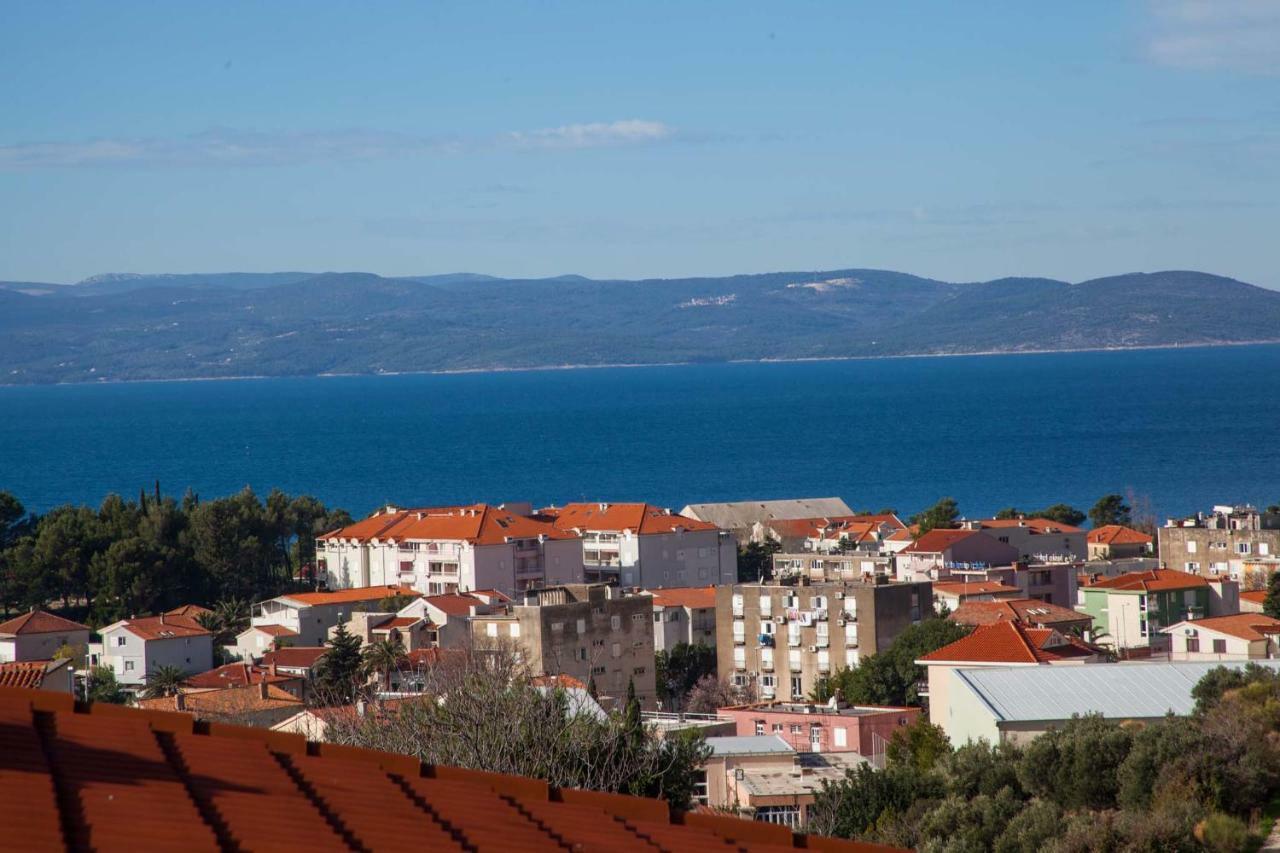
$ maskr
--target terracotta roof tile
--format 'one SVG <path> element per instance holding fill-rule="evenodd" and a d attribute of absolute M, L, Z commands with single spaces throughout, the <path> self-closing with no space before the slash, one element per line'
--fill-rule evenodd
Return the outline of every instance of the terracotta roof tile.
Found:
<path fill-rule="evenodd" d="M 425 601 L 437 609 L 451 616 L 466 616 L 471 614 L 472 608 L 486 606 L 484 602 L 467 594 L 443 594 L 425 597 Z"/>
<path fill-rule="evenodd" d="M 284 600 L 309 606 L 319 606 L 348 603 L 375 601 L 394 596 L 402 595 L 419 596 L 419 592 L 408 586 L 376 586 L 374 587 L 360 587 L 324 592 L 313 592 L 291 593 L 279 596 L 274 600 Z"/>
<path fill-rule="evenodd" d="M 64 618 L 41 610 L 33 610 L 0 624 L 0 635 L 25 635 L 47 633 L 55 633 L 77 631 L 88 631 L 88 627 Z"/>
<path fill-rule="evenodd" d="M 1252 590 L 1239 593 L 1241 599 L 1256 603 L 1260 605 L 1263 604 L 1268 594 L 1268 590 Z"/>
<path fill-rule="evenodd" d="M 1022 592 L 1019 588 L 1006 585 L 998 581 L 935 581 L 932 585 L 933 592 L 960 595 L 1003 594 Z"/>
<path fill-rule="evenodd" d="M 1013 621 L 1001 621 L 975 628 L 971 634 L 922 657 L 921 661 L 935 663 L 950 662 L 1039 664 L 1068 659 L 1093 656 L 1096 652 L 1082 642 L 1051 629 L 1030 628 Z"/>
<path fill-rule="evenodd" d="M 175 608 L 165 612 L 165 616 L 186 616 L 195 619 L 204 614 L 214 612 L 208 608 L 195 604 L 187 604 Z"/>
<path fill-rule="evenodd" d="M 586 531 L 619 532 L 628 530 L 637 535 L 668 533 L 681 529 L 692 531 L 709 530 L 718 530 L 715 524 L 686 517 L 646 503 L 571 503 L 554 510 L 554 525 L 562 531 Z"/>
<path fill-rule="evenodd" d="M 999 529 L 1023 527 L 1030 530 L 1034 535 L 1046 535 L 1083 532 L 1082 528 L 1044 518 L 1037 517 L 1035 518 L 1011 519 L 986 519 L 978 522 L 982 528 Z"/>
<path fill-rule="evenodd" d="M 1090 530 L 1086 540 L 1091 543 L 1104 544 L 1135 544 L 1148 545 L 1152 543 L 1152 537 L 1131 528 L 1120 525 L 1108 525 Z"/>
<path fill-rule="evenodd" d="M 184 683 L 188 688 L 203 689 L 216 689 L 237 686 L 245 686 L 259 683 L 264 679 L 273 684 L 295 681 L 300 677 L 292 675 L 272 675 L 269 666 L 259 666 L 244 662 L 235 662 L 189 677 Z"/>
<path fill-rule="evenodd" d="M 56 694 L 0 688 L 0 719 L 5 731 L 5 766 L 22 768 L 22 785 L 8 786 L 0 804 L 0 818 L 9 826 L 21 824 L 23 849 L 180 849 L 184 851 L 231 849 L 385 850 L 403 848 L 406 839 L 440 850 L 608 849 L 612 851 L 816 849 L 868 853 L 892 848 L 794 834 L 787 828 L 715 815 L 691 814 L 676 818 L 662 800 L 553 788 L 538 780 L 419 763 L 411 757 L 325 744 L 307 744 L 297 735 L 211 723 L 196 729 L 186 716 L 102 706 L 77 706 Z"/>
<path fill-rule="evenodd" d="M 1209 582 L 1201 576 L 1176 570 L 1166 569 L 1155 569 L 1146 571 L 1126 573 L 1115 577 L 1104 578 L 1093 583 L 1086 589 L 1108 589 L 1130 591 L 1161 591 L 1185 589 L 1207 586 Z"/>
<path fill-rule="evenodd" d="M 675 588 L 666 588 L 647 591 L 653 598 L 653 606 L 658 607 L 688 607 L 692 609 L 714 608 L 716 603 L 716 589 L 714 585 L 705 587 Z"/>
<path fill-rule="evenodd" d="M 282 648 L 265 652 L 262 658 L 262 665 L 269 667 L 273 663 L 279 667 L 298 668 L 311 668 L 329 649 L 323 646 L 313 647 L 297 647 L 287 646 Z"/>
<path fill-rule="evenodd" d="M 922 535 L 912 544 L 905 548 L 903 552 L 924 553 L 941 553 L 960 541 L 979 534 L 978 530 L 948 529 L 933 529 Z"/>
<path fill-rule="evenodd" d="M 576 538 L 545 520 L 518 515 L 506 509 L 485 504 L 470 506 L 415 510 L 404 510 L 376 515 L 355 524 L 326 534 L 318 538 L 366 541 L 374 539 L 385 540 L 464 541 L 480 545 L 500 544 L 512 539 L 531 539 L 541 537 L 552 539 Z"/>
<path fill-rule="evenodd" d="M 8 687 L 37 689 L 41 687 L 47 674 L 50 670 L 48 661 L 0 662 L 0 686 Z"/>
<path fill-rule="evenodd" d="M 977 626 L 1002 621 L 1019 621 L 1025 624 L 1050 626 L 1061 623 L 1091 621 L 1089 614 L 1034 599 L 1023 598 L 997 601 L 965 601 L 950 615 L 950 619 L 960 624 Z"/>
<path fill-rule="evenodd" d="M 262 624 L 258 625 L 253 625 L 241 633 L 247 633 L 251 631 L 259 631 L 273 637 L 288 637 L 299 636 L 297 632 L 282 625 L 268 624 Z"/>
<path fill-rule="evenodd" d="M 182 637 L 207 636 L 211 633 L 190 617 L 161 615 L 160 616 L 126 619 L 104 628 L 103 632 L 116 628 L 124 629 L 144 640 L 158 640 Z"/>
<path fill-rule="evenodd" d="M 1251 641 L 1273 638 L 1280 634 L 1280 620 L 1258 613 L 1241 613 L 1215 617 L 1210 617 L 1183 622 L 1176 624 L 1199 629 L 1204 629 Z M 1164 630 L 1171 631 L 1173 626 Z"/>

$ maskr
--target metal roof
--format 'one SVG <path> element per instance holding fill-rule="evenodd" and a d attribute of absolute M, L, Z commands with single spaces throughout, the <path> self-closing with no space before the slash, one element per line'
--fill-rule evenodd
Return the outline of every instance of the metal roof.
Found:
<path fill-rule="evenodd" d="M 1190 715 L 1195 705 L 1190 692 L 1204 675 L 1219 665 L 1239 670 L 1250 662 L 1280 670 L 1280 659 L 1230 662 L 1171 662 L 1063 665 L 1003 668 L 958 669 L 954 671 L 960 686 L 967 686 L 994 714 L 998 720 L 1007 722 L 1069 719 L 1074 715 L 1097 714 L 1116 719 L 1159 718 L 1171 712 L 1177 715 Z"/>
<path fill-rule="evenodd" d="M 837 497 L 817 498 L 689 504 L 679 514 L 715 524 L 722 529 L 729 530 L 749 528 L 755 523 L 774 520 L 816 518 L 831 516 L 846 516 L 855 514 L 842 499 Z"/>
<path fill-rule="evenodd" d="M 776 735 L 761 735 L 757 736 L 734 736 L 712 737 L 705 738 L 707 745 L 711 747 L 714 755 L 739 755 L 793 753 L 794 749 L 784 740 Z"/>

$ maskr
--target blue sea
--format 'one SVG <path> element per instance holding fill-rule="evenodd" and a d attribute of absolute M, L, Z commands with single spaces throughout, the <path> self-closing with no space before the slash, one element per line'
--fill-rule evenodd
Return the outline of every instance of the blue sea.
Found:
<path fill-rule="evenodd" d="M 1211 348 L 760 364 L 733 364 L 403 376 L 264 379 L 0 388 L 0 484 L 37 512 L 66 501 L 96 504 L 110 491 L 132 496 L 158 479 L 166 493 L 220 496 L 243 488 L 308 493 L 360 515 L 385 502 L 422 505 L 474 501 L 644 500 L 678 508 L 689 502 L 840 495 L 855 509 L 893 507 L 905 514 L 952 495 L 970 517 L 1013 505 L 1026 509 L 1062 501 L 1087 509 L 1102 493 L 1134 491 L 1160 514 L 1189 513 L 1217 502 L 1280 502 L 1280 345 Z"/>

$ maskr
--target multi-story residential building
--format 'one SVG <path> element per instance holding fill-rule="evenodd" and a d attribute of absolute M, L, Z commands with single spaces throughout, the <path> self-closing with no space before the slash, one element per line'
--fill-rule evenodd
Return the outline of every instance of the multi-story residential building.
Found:
<path fill-rule="evenodd" d="M 997 580 L 987 581 L 970 581 L 962 578 L 961 580 L 940 580 L 933 583 L 932 590 L 936 609 L 940 610 L 944 607 L 953 612 L 968 602 L 989 602 L 1006 599 L 1015 599 L 1021 597 L 1021 590 L 1016 587 L 1009 586 Z"/>
<path fill-rule="evenodd" d="M 1152 537 L 1140 531 L 1121 525 L 1106 525 L 1089 531 L 1086 538 L 1089 560 L 1113 560 L 1145 557 L 1151 553 Z"/>
<path fill-rule="evenodd" d="M 1080 589 L 1082 611 L 1093 617 L 1095 630 L 1110 637 L 1109 643 L 1118 649 L 1149 648 L 1164 650 L 1170 645 L 1168 635 L 1161 633 L 1161 629 L 1188 620 L 1239 612 L 1238 585 L 1226 577 L 1212 582 L 1198 575 L 1174 570 L 1160 569 L 1105 578 Z"/>
<path fill-rule="evenodd" d="M 875 554 L 882 550 L 883 542 L 891 535 L 907 527 L 894 513 L 797 519 L 778 519 L 753 525 L 752 541 L 761 542 L 771 540 L 779 544 L 782 550 L 803 552 L 836 553 L 855 550 Z"/>
<path fill-rule="evenodd" d="M 136 688 L 145 684 L 148 676 L 161 666 L 174 666 L 189 674 L 203 673 L 213 668 L 213 634 L 188 617 L 162 615 L 153 617 L 120 620 L 101 629 L 102 643 L 98 664 L 111 668 L 118 683 L 125 687 Z"/>
<path fill-rule="evenodd" d="M 1042 518 L 1015 518 L 1011 519 L 988 519 L 962 522 L 962 528 L 981 530 L 1001 542 L 1018 548 L 1018 559 L 1039 562 L 1067 562 L 1087 559 L 1086 532 L 1081 528 Z"/>
<path fill-rule="evenodd" d="M 422 594 L 440 594 L 493 588 L 507 594 L 541 585 L 578 582 L 582 579 L 582 549 L 577 534 L 556 527 L 547 520 L 520 515 L 507 508 L 478 504 L 469 506 L 404 510 L 389 506 L 352 525 L 326 534 L 317 540 L 317 569 L 330 589 L 387 585 L 411 586 Z"/>
<path fill-rule="evenodd" d="M 1059 606 L 1074 606 L 1077 598 L 1079 563 L 1032 563 L 1018 562 L 1008 565 L 992 566 L 954 565 L 944 577 L 947 583 L 998 583 L 1018 590 L 1021 597 L 1034 599 Z"/>
<path fill-rule="evenodd" d="M 604 584 L 558 586 L 529 591 L 505 608 L 506 612 L 471 616 L 470 621 L 473 640 L 478 648 L 506 643 L 519 652 L 533 676 L 570 675 L 584 684 L 595 684 L 599 700 L 604 707 L 618 706 L 625 698 L 629 683 L 633 683 L 637 698 L 644 709 L 655 709 L 657 700 L 654 643 L 653 597 Z"/>
<path fill-rule="evenodd" d="M 713 524 L 719 528 L 729 532 L 740 542 L 744 544 L 750 541 L 764 542 L 763 538 L 752 538 L 758 524 L 779 520 L 850 516 L 854 514 L 851 508 L 839 497 L 689 504 L 681 510 L 681 515 Z"/>
<path fill-rule="evenodd" d="M 892 577 L 894 570 L 894 559 L 891 554 L 854 550 L 844 553 L 794 553 L 780 552 L 773 555 L 773 578 L 778 579 L 798 577 L 806 577 L 812 582 L 871 581 L 877 576 Z"/>
<path fill-rule="evenodd" d="M 426 596 L 409 603 L 397 613 L 398 618 L 419 617 L 425 619 L 430 624 L 436 646 L 447 648 L 457 648 L 469 644 L 471 638 L 470 617 L 496 612 L 505 612 L 505 606 L 511 603 L 511 598 L 494 590 L 480 590 L 472 592 Z"/>
<path fill-rule="evenodd" d="M 715 585 L 734 582 L 737 578 L 737 547 L 733 537 L 713 524 L 673 513 L 669 510 L 642 503 L 571 503 L 559 508 L 552 507 L 541 511 L 538 516 L 552 522 L 557 530 L 581 543 L 581 562 L 586 582 L 619 583 L 624 587 L 659 588 Z"/>
<path fill-rule="evenodd" d="M 976 529 L 934 529 L 924 534 L 897 553 L 897 578 L 904 581 L 943 580 L 958 568 L 981 568 L 1014 564 L 1020 557 L 1019 549 L 1008 543 L 999 541 L 989 532 Z"/>
<path fill-rule="evenodd" d="M 376 610 L 378 602 L 390 598 L 407 595 L 417 597 L 419 593 L 411 587 L 377 586 L 342 589 L 330 592 L 289 593 L 257 604 L 251 619 L 251 629 L 267 626 L 275 626 L 292 631 L 291 635 L 275 632 L 278 636 L 285 636 L 291 645 L 308 646 L 321 646 L 327 640 L 329 631 L 357 610 Z M 250 638 L 251 630 L 240 635 L 237 639 Z"/>
<path fill-rule="evenodd" d="M 733 718 L 738 736 L 756 736 L 770 734 L 781 738 L 798 752 L 854 752 L 879 761 L 894 731 L 915 721 L 922 711 L 919 707 L 849 706 L 839 702 L 823 704 L 776 701 L 727 707 L 717 710 L 718 716 Z"/>
<path fill-rule="evenodd" d="M 1280 516 L 1262 513 L 1252 506 L 1214 506 L 1210 513 L 1200 513 L 1187 519 L 1170 519 L 1157 531 L 1158 555 L 1163 566 L 1208 577 L 1226 576 L 1242 582 L 1245 578 L 1245 563 L 1280 556 Z"/>
<path fill-rule="evenodd" d="M 1027 598 L 984 601 L 971 600 L 962 604 L 950 614 L 949 619 L 963 625 L 978 626 L 1003 621 L 1015 621 L 1031 627 L 1053 629 L 1065 634 L 1082 634 L 1092 629 L 1092 617 L 1077 610 Z"/>
<path fill-rule="evenodd" d="M 653 598 L 654 640 L 655 651 L 668 651 L 680 643 L 716 648 L 716 600 L 715 586 L 690 588 L 670 588 L 648 592 Z"/>
<path fill-rule="evenodd" d="M 90 633 L 88 627 L 44 611 L 33 610 L 0 624 L 0 662 L 48 661 L 54 658 L 58 650 L 65 646 L 78 646 L 87 647 Z"/>
<path fill-rule="evenodd" d="M 787 582 L 724 585 L 717 589 L 717 658 L 719 674 L 741 685 L 754 684 L 763 699 L 783 698 L 804 701 L 822 678 L 841 668 L 855 666 L 862 657 L 886 648 L 905 628 L 932 612 L 931 583 L 856 582 L 812 583 L 802 578 Z"/>
<path fill-rule="evenodd" d="M 1258 613 L 1238 613 L 1227 615 L 1179 622 L 1161 630 L 1171 638 L 1171 659 L 1177 661 L 1236 661 L 1280 658 L 1280 620 Z"/>

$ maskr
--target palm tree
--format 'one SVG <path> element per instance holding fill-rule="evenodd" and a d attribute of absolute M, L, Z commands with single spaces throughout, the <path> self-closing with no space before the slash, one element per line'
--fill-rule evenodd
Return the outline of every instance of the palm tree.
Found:
<path fill-rule="evenodd" d="M 146 688 L 144 692 L 144 698 L 158 698 L 176 695 L 186 680 L 186 674 L 180 667 L 173 665 L 159 665 L 146 676 Z"/>
<path fill-rule="evenodd" d="M 224 632 L 232 638 L 237 634 L 249 627 L 250 619 L 250 606 L 247 601 L 236 598 L 231 598 L 220 601 L 214 606 Z"/>
<path fill-rule="evenodd" d="M 367 646 L 362 653 L 363 670 L 367 676 L 377 675 L 381 677 L 385 688 L 389 689 L 390 674 L 403 668 L 406 661 L 406 655 L 399 633 L 394 633 L 387 639 L 374 642 Z"/>

